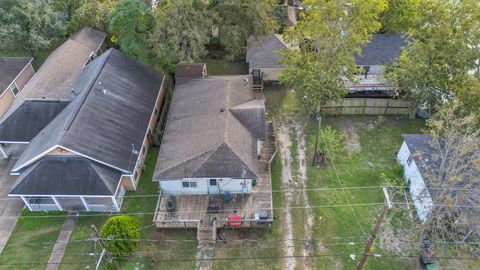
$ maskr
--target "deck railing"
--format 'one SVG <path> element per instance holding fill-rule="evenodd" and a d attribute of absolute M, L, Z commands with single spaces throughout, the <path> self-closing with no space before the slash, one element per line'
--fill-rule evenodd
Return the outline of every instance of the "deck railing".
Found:
<path fill-rule="evenodd" d="M 115 206 L 113 205 L 94 204 L 88 204 L 88 207 L 90 211 L 95 212 L 116 212 Z"/>
<path fill-rule="evenodd" d="M 58 211 L 60 210 L 56 204 L 34 204 L 30 203 L 29 205 L 32 211 Z"/>

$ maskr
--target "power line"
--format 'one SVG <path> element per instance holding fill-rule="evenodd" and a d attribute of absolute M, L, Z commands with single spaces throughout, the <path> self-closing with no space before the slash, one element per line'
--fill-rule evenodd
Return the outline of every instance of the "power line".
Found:
<path fill-rule="evenodd" d="M 354 206 L 356 207 L 371 206 L 375 206 L 382 205 L 385 203 L 368 203 L 346 204 L 334 204 L 316 205 L 308 207 L 310 208 L 333 208 L 350 207 Z M 80 217 L 105 216 L 128 215 L 152 215 L 157 212 L 111 212 L 113 213 L 95 214 L 84 214 Z M 69 215 L 29 215 L 27 216 L 21 216 L 18 218 L 57 218 L 61 217 L 65 218 Z M 261 208 L 261 209 L 266 210 L 271 210 L 294 209 L 305 209 L 305 206 L 292 206 L 290 207 L 283 207 Z M 245 209 L 246 208 L 239 208 L 237 209 L 230 209 L 218 210 L 218 212 L 223 212 L 244 211 L 255 211 L 260 209 L 260 208 Z M 203 213 L 206 211 L 182 211 L 180 212 L 171 212 L 174 213 Z M 18 216 L 5 216 L 1 218 L 15 218 Z"/>
<path fill-rule="evenodd" d="M 244 260 L 269 260 L 273 259 L 296 258 L 306 258 L 329 257 L 340 257 L 347 256 L 349 257 L 353 255 L 358 256 L 362 253 L 333 253 L 331 254 L 300 255 L 284 256 L 273 256 L 251 257 L 234 257 L 212 258 L 181 259 L 174 259 L 152 260 L 151 263 L 174 262 L 181 262 L 204 261 L 221 261 Z M 395 254 L 391 255 L 378 253 L 369 253 L 369 255 L 376 259 L 385 258 L 418 258 L 418 254 L 407 255 Z M 480 258 L 463 257 L 447 256 L 434 256 L 435 259 L 446 260 L 459 260 L 480 261 Z M 52 263 L 50 264 L 76 265 L 91 265 L 93 262 L 81 261 L 75 262 L 66 262 Z M 0 264 L 1 265 L 9 266 L 20 265 L 29 265 L 46 264 L 48 263 L 30 262 L 25 263 L 10 263 Z"/>
<path fill-rule="evenodd" d="M 331 208 L 354 207 L 379 206 L 384 204 L 384 202 L 380 202 L 376 203 L 367 203 L 345 204 L 329 204 L 308 206 L 297 206 L 283 207 L 261 208 L 261 209 L 266 210 L 276 210 L 295 209 L 318 208 Z M 108 213 L 86 214 L 80 215 L 80 217 L 109 216 L 124 215 L 152 215 L 157 212 L 111 212 L 113 213 Z M 27 216 L 5 216 L 0 218 L 0 219 L 17 218 L 17 217 L 22 219 L 31 218 L 64 218 L 69 215 L 29 215 Z M 440 207 L 463 208 L 469 208 L 473 209 L 480 208 L 480 205 L 465 205 L 457 204 L 453 205 L 445 204 L 432 204 L 431 207 Z M 245 209 L 246 208 L 240 208 L 236 209 L 230 209 L 218 210 L 218 212 L 224 212 L 224 213 L 236 211 L 255 211 L 260 209 L 260 208 Z M 203 213 L 206 211 L 182 211 L 180 212 L 172 212 L 175 213 Z M 401 205 L 405 205 L 405 202 L 392 202 L 392 204 Z"/>
<path fill-rule="evenodd" d="M 329 150 L 328 144 L 325 143 L 325 145 L 327 149 L 327 155 L 328 155 L 332 165 L 333 166 L 336 177 L 342 189 L 344 195 L 347 200 L 348 204 L 351 205 L 351 202 L 345 190 L 338 174 L 338 172 L 331 156 L 329 152 L 330 152 L 330 148 Z M 356 220 L 356 221 L 360 228 L 364 235 L 366 232 L 360 222 L 353 207 L 350 207 L 353 214 Z"/>
<path fill-rule="evenodd" d="M 381 189 L 385 186 L 355 186 L 333 187 L 304 188 L 300 189 L 279 189 L 268 191 L 258 191 L 247 194 L 254 194 L 283 193 L 292 192 L 315 191 L 332 191 L 339 190 L 343 192 L 343 190 L 352 190 L 377 189 Z M 434 187 L 430 187 L 430 186 L 426 189 L 432 190 L 436 190 L 468 192 L 472 193 L 476 192 L 480 192 L 480 189 L 472 188 L 456 188 Z M 161 195 L 159 194 L 127 194 L 120 196 L 115 197 L 122 198 L 145 198 L 152 197 L 156 199 Z M 6 198 L 0 198 L 0 200 L 14 200 L 18 201 L 22 199 L 14 197 L 8 197 Z M 76 197 L 63 197 L 60 195 L 53 195 L 56 197 L 60 197 L 63 199 L 79 199 Z M 406 186 L 387 186 L 387 188 L 406 188 Z M 44 195 L 46 198 L 52 195 Z M 181 196 L 192 196 L 190 195 L 178 195 Z M 10 187 L 12 185 L 5 185 L 6 187 Z M 424 197 L 428 197 L 426 194 Z M 175 194 L 171 196 L 176 196 Z"/>

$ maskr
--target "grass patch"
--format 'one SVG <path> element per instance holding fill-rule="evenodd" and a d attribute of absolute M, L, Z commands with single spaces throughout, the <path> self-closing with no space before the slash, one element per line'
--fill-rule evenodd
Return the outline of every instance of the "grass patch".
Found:
<path fill-rule="evenodd" d="M 423 121 L 394 117 L 386 117 L 387 120 L 381 129 L 369 129 L 367 123 L 376 119 L 374 117 L 358 116 L 348 116 L 358 134 L 361 150 L 348 155 L 340 156 L 335 163 L 335 168 L 329 163 L 323 167 L 319 168 L 308 166 L 309 188 L 332 187 L 340 187 L 341 182 L 344 187 L 353 186 L 378 186 L 383 184 L 379 173 L 384 173 L 389 176 L 396 176 L 398 172 L 396 160 L 396 153 L 402 142 L 401 133 L 418 133 L 424 126 Z M 364 235 L 360 227 L 368 234 L 381 209 L 381 206 L 358 206 L 353 208 L 358 220 L 350 207 L 330 208 L 318 208 L 314 209 L 316 221 L 314 236 L 318 238 L 351 237 Z M 348 204 L 347 196 L 351 204 L 368 203 L 383 203 L 383 193 L 379 187 L 375 189 L 361 190 L 334 190 L 326 192 L 309 192 L 309 198 L 312 205 L 339 204 Z M 352 240 L 344 239 L 334 241 L 326 240 L 322 243 L 327 249 L 326 253 L 339 254 L 346 254 L 335 259 L 328 257 L 320 257 L 315 260 L 316 265 L 335 267 L 339 264 L 345 269 L 354 269 L 359 259 L 352 260 L 348 254 L 362 252 L 366 241 L 364 238 L 357 238 Z M 388 269 L 394 264 L 396 269 L 411 269 L 412 265 L 410 260 L 390 258 L 372 258 L 368 262 L 368 269 Z M 313 120 L 307 127 L 307 156 L 312 158 L 316 132 L 316 124 Z M 342 121 L 342 117 L 324 117 L 324 123 L 336 127 Z M 404 218 L 401 214 L 388 218 L 398 227 L 399 220 Z M 374 252 L 391 254 L 391 251 L 383 250 L 377 245 Z M 347 244 L 338 244 L 343 241 Z M 356 244 L 348 244 L 352 241 Z"/>
<path fill-rule="evenodd" d="M 213 76 L 216 75 L 247 75 L 248 73 L 248 64 L 245 62 L 231 62 L 221 59 L 219 59 L 221 60 L 208 58 L 203 60 L 207 65 L 207 70 L 208 74 Z"/>
<path fill-rule="evenodd" d="M 295 92 L 283 86 L 279 85 L 280 86 L 268 86 L 264 88 L 265 102 L 266 108 L 269 116 L 273 117 L 274 115 L 275 119 L 282 120 L 286 117 L 298 114 L 299 110 L 299 105 L 295 96 Z"/>
<path fill-rule="evenodd" d="M 0 257 L 0 269 L 45 269 L 46 264 L 51 254 L 52 249 L 61 229 L 65 219 L 65 212 L 56 211 L 46 212 L 31 212 L 25 208 L 21 213 L 15 228 L 10 237 Z M 19 264 L 17 265 L 7 265 L 9 264 Z M 54 217 L 58 215 L 60 217 Z"/>
<path fill-rule="evenodd" d="M 45 50 L 39 50 L 35 58 L 32 62 L 32 66 L 34 67 L 35 71 L 37 71 L 49 55 L 53 50 L 54 49 L 47 49 Z M 0 50 L 0 57 L 31 57 L 31 55 L 28 51 L 24 50 Z"/>

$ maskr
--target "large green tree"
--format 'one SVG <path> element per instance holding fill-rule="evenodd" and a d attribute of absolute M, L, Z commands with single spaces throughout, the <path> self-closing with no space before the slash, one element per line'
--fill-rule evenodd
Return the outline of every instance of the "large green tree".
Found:
<path fill-rule="evenodd" d="M 205 46 L 209 40 L 209 33 L 211 25 L 211 20 L 208 15 L 204 2 L 200 0 L 164 0 L 159 2 L 154 14 L 155 20 L 155 26 L 150 36 L 149 41 L 156 62 L 164 69 L 169 72 L 173 72 L 177 63 L 181 61 L 197 61 L 207 53 Z"/>
<path fill-rule="evenodd" d="M 297 25 L 286 30 L 283 37 L 290 46 L 281 53 L 285 68 L 280 78 L 282 82 L 294 89 L 306 113 L 315 114 L 319 113 L 320 106 L 328 100 L 338 100 L 346 94 L 343 84 L 343 77 L 352 79 L 357 70 L 354 57 L 356 53 L 360 53 L 362 45 L 368 43 L 372 34 L 380 29 L 381 25 L 377 18 L 386 7 L 386 0 L 352 1 L 306 0 L 302 2 L 304 10 Z"/>
<path fill-rule="evenodd" d="M 65 23 L 64 18 L 61 12 L 53 11 L 50 0 L 19 0 L 14 2 L 8 0 L 0 6 L 0 13 L 2 16 L 0 27 L 0 38 L 3 42 L 15 47 L 26 49 L 35 57 L 36 52 L 40 49 L 48 48 L 52 41 L 64 34 L 65 28 Z"/>
<path fill-rule="evenodd" d="M 62 12 L 65 16 L 67 20 L 70 20 L 78 8 L 83 4 L 84 0 L 51 0 L 53 9 L 57 11 Z"/>
<path fill-rule="evenodd" d="M 418 0 L 388 0 L 388 8 L 383 12 L 381 16 L 381 20 L 384 32 L 392 34 L 397 33 L 406 33 L 410 27 L 415 27 L 414 22 L 417 15 L 417 10 L 422 1 Z"/>
<path fill-rule="evenodd" d="M 112 41 L 117 44 L 118 44 L 121 50 L 128 55 L 136 58 L 142 62 L 146 63 L 148 56 L 148 50 L 145 45 L 148 32 L 152 29 L 153 23 L 153 16 L 150 10 L 147 8 L 142 0 L 122 0 L 115 8 L 110 15 L 109 29 L 112 34 Z"/>
<path fill-rule="evenodd" d="M 246 50 L 246 41 L 249 36 L 261 37 L 274 32 L 276 28 L 276 21 L 274 13 L 278 0 L 213 0 L 209 5 L 215 19 L 215 23 L 219 28 L 219 43 L 224 49 L 229 59 L 233 59 L 238 58 L 244 54 Z"/>
<path fill-rule="evenodd" d="M 471 72 L 478 68 L 478 61 L 480 57 L 480 2 L 476 0 L 451 1 L 447 0 L 424 0 L 418 8 L 415 23 L 416 27 L 412 27 L 408 32 L 410 42 L 407 49 L 401 55 L 398 66 L 389 71 L 389 76 L 397 80 L 403 91 L 413 100 L 417 101 L 419 106 L 424 106 L 434 112 L 446 101 L 457 98 L 468 108 L 473 112 L 480 110 L 480 82 Z"/>
<path fill-rule="evenodd" d="M 109 34 L 109 16 L 119 1 L 117 0 L 80 0 L 81 4 L 79 8 L 75 10 L 69 25 L 69 31 L 75 31 L 82 28 L 86 26 L 92 27 L 102 31 Z"/>

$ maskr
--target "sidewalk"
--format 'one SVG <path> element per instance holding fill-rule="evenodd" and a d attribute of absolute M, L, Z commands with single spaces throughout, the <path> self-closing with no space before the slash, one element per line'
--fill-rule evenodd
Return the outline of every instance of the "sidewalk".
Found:
<path fill-rule="evenodd" d="M 46 267 L 46 270 L 54 270 L 58 269 L 63 257 L 63 255 L 67 246 L 74 227 L 77 216 L 76 213 L 71 212 L 65 220 L 60 233 L 52 250 L 52 252 Z"/>

